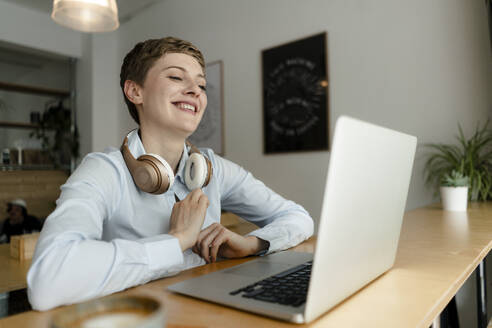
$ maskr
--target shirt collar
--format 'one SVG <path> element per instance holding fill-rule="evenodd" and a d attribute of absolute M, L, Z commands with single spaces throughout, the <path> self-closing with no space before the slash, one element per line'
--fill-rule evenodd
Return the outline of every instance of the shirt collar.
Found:
<path fill-rule="evenodd" d="M 184 184 L 184 173 L 186 161 L 187 161 L 189 156 L 188 151 L 186 145 L 186 143 L 184 143 L 183 146 L 183 151 L 178 167 L 176 178 L 180 180 L 180 182 Z"/>
<path fill-rule="evenodd" d="M 128 147 L 132 155 L 136 158 L 147 153 L 142 142 L 138 133 L 138 129 L 135 129 L 128 134 Z M 175 176 L 175 178 L 179 179 L 181 183 L 184 183 L 184 171 L 186 162 L 189 156 L 187 147 L 185 142 L 183 145 L 183 151 L 178 167 L 177 173 Z"/>

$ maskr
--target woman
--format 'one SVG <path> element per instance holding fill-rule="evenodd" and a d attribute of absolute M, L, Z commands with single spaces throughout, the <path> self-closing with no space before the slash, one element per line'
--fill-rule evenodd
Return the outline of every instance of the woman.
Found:
<path fill-rule="evenodd" d="M 270 253 L 291 247 L 310 237 L 313 232 L 313 221 L 307 212 L 300 206 L 279 196 L 241 167 L 214 154 L 211 149 L 202 149 L 201 154 L 185 145 L 185 139 L 196 130 L 207 105 L 205 67 L 202 53 L 190 43 L 176 38 L 170 37 L 139 42 L 126 56 L 121 69 L 120 82 L 126 103 L 139 128 L 129 133 L 119 151 L 88 154 L 64 186 L 55 210 L 47 219 L 40 236 L 28 277 L 28 296 L 34 309 L 46 310 L 59 305 L 73 303 L 108 294 L 170 275 L 195 266 L 215 261 L 219 257 L 231 258 Z M 230 211 L 262 227 L 245 236 L 239 235 L 220 225 L 221 209 Z M 190 176 L 198 174 L 196 156 L 208 162 L 208 184 L 195 185 Z M 149 167 L 158 170 L 158 178 L 144 170 Z M 156 190 L 146 184 L 154 178 L 158 181 Z"/>

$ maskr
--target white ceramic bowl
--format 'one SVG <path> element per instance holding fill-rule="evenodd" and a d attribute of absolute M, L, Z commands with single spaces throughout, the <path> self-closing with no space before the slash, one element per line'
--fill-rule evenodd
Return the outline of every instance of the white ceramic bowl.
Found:
<path fill-rule="evenodd" d="M 165 327 L 165 313 L 163 308 L 159 302 L 151 298 L 142 296 L 111 296 L 69 306 L 56 313 L 52 319 L 51 328 L 118 328 L 160 328 Z"/>

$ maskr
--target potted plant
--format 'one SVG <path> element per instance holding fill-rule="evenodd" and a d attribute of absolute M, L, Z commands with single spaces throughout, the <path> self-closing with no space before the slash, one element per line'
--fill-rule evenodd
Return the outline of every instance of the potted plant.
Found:
<path fill-rule="evenodd" d="M 447 173 L 442 177 L 441 182 L 440 192 L 442 205 L 444 210 L 451 211 L 466 211 L 467 207 L 468 196 L 469 178 L 465 176 L 460 172 L 454 170 L 450 173 Z"/>
<path fill-rule="evenodd" d="M 38 127 L 30 136 L 34 136 L 42 141 L 43 150 L 48 151 L 51 159 L 56 167 L 69 167 L 71 158 L 79 158 L 79 137 L 76 125 L 73 134 L 72 131 L 71 110 L 64 108 L 61 101 L 54 105 L 48 107 L 44 112 L 40 119 Z M 55 133 L 52 139 L 50 136 L 50 132 Z"/>
<path fill-rule="evenodd" d="M 424 173 L 426 185 L 435 189 L 437 194 L 442 181 L 447 179 L 444 176 L 449 175 L 449 181 L 453 180 L 453 170 L 456 172 L 454 176 L 455 181 L 460 173 L 462 178 L 467 178 L 469 188 L 468 199 L 472 201 L 484 201 L 492 199 L 492 133 L 488 128 L 488 120 L 481 128 L 478 124 L 473 135 L 469 139 L 465 138 L 462 128 L 458 124 L 459 132 L 457 137 L 458 145 L 442 144 L 428 144 L 427 147 L 431 150 L 425 163 Z"/>

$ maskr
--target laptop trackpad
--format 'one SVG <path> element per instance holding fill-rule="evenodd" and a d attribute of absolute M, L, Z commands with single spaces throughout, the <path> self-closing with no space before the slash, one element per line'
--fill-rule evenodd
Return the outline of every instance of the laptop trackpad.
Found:
<path fill-rule="evenodd" d="M 244 265 L 239 266 L 224 270 L 221 272 L 231 274 L 248 276 L 255 277 L 259 277 L 268 275 L 272 275 L 286 270 L 292 267 L 292 265 L 279 263 L 270 262 L 262 261 L 255 261 L 257 262 L 248 263 Z"/>

